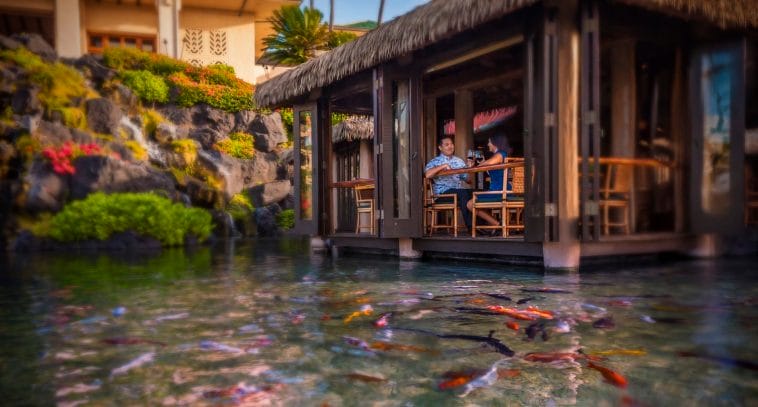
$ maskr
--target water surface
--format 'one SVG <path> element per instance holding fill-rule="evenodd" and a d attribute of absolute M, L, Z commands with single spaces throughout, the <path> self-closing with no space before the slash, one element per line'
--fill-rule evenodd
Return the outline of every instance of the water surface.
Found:
<path fill-rule="evenodd" d="M 334 259 L 310 254 L 307 245 L 297 240 L 239 242 L 191 251 L 173 250 L 155 254 L 104 255 L 100 254 L 34 254 L 0 260 L 0 392 L 6 405 L 372 405 L 751 405 L 758 395 L 758 351 L 756 259 L 730 259 L 674 262 L 650 266 L 618 265 L 571 274 L 546 274 L 539 270 L 497 265 L 435 261 L 413 262 L 362 256 Z M 588 367 L 588 353 L 596 363 L 623 376 L 629 384 L 625 389 L 607 382 L 599 371 Z M 490 335 L 515 352 L 511 358 L 484 341 L 461 338 L 462 334 L 485 338 Z M 518 320 L 496 311 L 527 312 L 529 306 L 546 317 L 534 321 Z M 566 354 L 552 363 L 530 361 L 533 352 Z M 529 292 L 543 287 L 567 292 Z M 388 312 L 386 327 L 374 323 Z M 612 318 L 613 324 L 595 323 L 602 318 Z"/>

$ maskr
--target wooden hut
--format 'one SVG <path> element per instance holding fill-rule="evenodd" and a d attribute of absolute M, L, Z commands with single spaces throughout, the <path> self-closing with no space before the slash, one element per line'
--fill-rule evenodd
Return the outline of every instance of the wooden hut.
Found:
<path fill-rule="evenodd" d="M 746 223 L 749 174 L 756 174 L 756 157 L 745 152 L 745 133 L 758 125 L 758 7 L 755 0 L 433 0 L 355 40 L 258 86 L 255 99 L 261 106 L 295 106 L 296 229 L 338 249 L 384 249 L 404 256 L 433 255 L 476 256 L 541 263 L 548 267 L 576 267 L 582 258 L 675 251 L 715 255 L 720 237 L 741 231 Z M 489 238 L 462 230 L 457 211 L 437 205 L 441 200 L 426 196 L 423 166 L 437 154 L 436 141 L 446 131 L 454 133 L 457 156 L 462 157 L 470 150 L 488 154 L 486 143 L 490 135 L 506 133 L 510 146 L 508 155 L 517 159 L 500 166 L 513 189 L 503 193 L 503 205 L 490 211 L 503 225 L 503 233 Z M 335 113 L 373 117 L 373 138 L 336 135 L 330 120 Z M 370 202 L 371 228 L 340 228 L 338 218 L 346 213 L 345 205 Z M 339 156 L 362 140 L 371 140 L 356 173 L 340 172 Z M 368 198 L 341 201 L 339 190 L 365 189 L 368 184 L 374 193 Z M 487 177 L 480 169 L 462 171 L 481 174 L 484 182 L 471 188 L 486 187 Z M 447 222 L 441 229 L 428 226 L 432 222 Z"/>

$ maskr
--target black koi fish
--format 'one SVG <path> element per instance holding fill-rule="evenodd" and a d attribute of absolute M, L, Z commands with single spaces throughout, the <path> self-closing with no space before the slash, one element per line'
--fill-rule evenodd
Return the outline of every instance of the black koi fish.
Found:
<path fill-rule="evenodd" d="M 681 351 L 677 354 L 682 357 L 696 357 L 713 361 L 717 362 L 723 365 L 730 366 L 734 366 L 751 370 L 758 370 L 758 363 L 729 357 L 707 354 L 709 353 L 701 353 L 694 351 Z"/>
<path fill-rule="evenodd" d="M 515 352 L 497 338 L 493 338 L 494 330 L 489 331 L 489 335 L 487 337 L 474 335 L 458 334 L 440 334 L 430 331 L 412 328 L 393 328 L 393 330 L 400 330 L 421 333 L 434 336 L 443 339 L 455 339 L 472 341 L 484 343 L 494 348 L 497 352 L 510 357 L 514 356 Z"/>
<path fill-rule="evenodd" d="M 484 293 L 483 294 L 488 296 L 494 298 L 506 301 L 512 301 L 512 299 L 511 298 L 507 296 L 502 294 Z"/>
<path fill-rule="evenodd" d="M 518 300 L 517 303 L 519 305 L 524 304 L 530 301 L 535 299 L 535 297 L 528 297 Z"/>
<path fill-rule="evenodd" d="M 615 327 L 615 324 L 612 316 L 607 317 L 601 318 L 593 322 L 592 326 L 595 328 L 602 329 L 610 329 Z"/>

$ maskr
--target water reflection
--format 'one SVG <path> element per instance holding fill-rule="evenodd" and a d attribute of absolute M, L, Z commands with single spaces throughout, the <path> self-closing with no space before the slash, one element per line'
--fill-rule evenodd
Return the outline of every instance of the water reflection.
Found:
<path fill-rule="evenodd" d="M 758 378 L 751 364 L 758 347 L 755 342 L 758 292 L 751 276 L 754 260 L 731 260 L 673 263 L 652 267 L 618 267 L 567 274 L 545 274 L 537 270 L 494 265 L 450 262 L 419 262 L 363 256 L 332 258 L 310 254 L 307 241 L 295 240 L 242 241 L 189 251 L 176 250 L 146 255 L 34 255 L 2 259 L 0 295 L 0 390 L 9 404 L 264 404 L 314 404 L 345 405 L 378 403 L 426 405 L 491 404 L 540 405 L 552 404 L 609 405 L 747 404 L 758 391 Z M 602 371 L 588 368 L 590 361 L 624 376 L 629 388 L 608 383 Z M 516 352 L 507 358 L 498 343 Z"/>

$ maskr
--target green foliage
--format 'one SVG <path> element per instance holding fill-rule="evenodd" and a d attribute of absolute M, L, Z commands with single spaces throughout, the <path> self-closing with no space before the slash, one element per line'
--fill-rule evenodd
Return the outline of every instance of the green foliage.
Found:
<path fill-rule="evenodd" d="M 171 142 L 170 146 L 172 150 L 176 153 L 181 155 L 184 163 L 188 165 L 192 165 L 195 161 L 197 156 L 197 146 L 193 140 L 189 139 L 185 139 L 183 140 L 176 140 Z"/>
<path fill-rule="evenodd" d="M 254 208 L 252 204 L 248 195 L 244 193 L 240 193 L 233 196 L 226 209 L 229 214 L 230 214 L 234 220 L 244 220 L 251 216 Z"/>
<path fill-rule="evenodd" d="M 52 112 L 59 112 L 61 115 L 63 120 L 63 124 L 71 128 L 86 129 L 87 126 L 86 115 L 83 109 L 78 107 L 60 107 L 52 109 Z"/>
<path fill-rule="evenodd" d="M 358 38 L 358 36 L 352 32 L 340 31 L 332 31 L 329 35 L 327 40 L 326 45 L 328 49 L 333 49 L 344 44 L 352 41 Z"/>
<path fill-rule="evenodd" d="M 301 9 L 297 6 L 286 6 L 274 11 L 271 22 L 274 33 L 264 38 L 263 41 L 266 47 L 265 56 L 281 65 L 295 65 L 300 64 L 315 56 L 316 50 L 327 49 L 326 45 L 330 37 L 328 27 L 322 21 L 323 15 L 319 10 L 309 8 Z"/>
<path fill-rule="evenodd" d="M 32 136 L 28 134 L 24 134 L 17 138 L 14 144 L 16 149 L 26 160 L 30 160 L 35 154 L 41 151 L 42 147 L 41 143 L 37 137 Z"/>
<path fill-rule="evenodd" d="M 76 106 L 84 97 L 93 96 L 93 92 L 87 88 L 83 77 L 77 70 L 60 62 L 48 63 L 35 54 L 20 46 L 15 50 L 8 49 L 0 51 L 0 61 L 6 61 L 11 62 L 26 70 L 30 82 L 40 87 L 39 99 L 43 106 L 49 110 L 72 106 Z"/>
<path fill-rule="evenodd" d="M 158 125 L 166 120 L 159 112 L 153 109 L 145 109 L 140 113 L 142 120 L 144 133 L 148 136 L 153 136 L 155 132 Z"/>
<path fill-rule="evenodd" d="M 169 88 L 164 79 L 161 77 L 145 70 L 124 70 L 120 75 L 124 84 L 133 91 L 143 102 L 155 102 L 164 103 L 168 101 L 169 97 Z"/>
<path fill-rule="evenodd" d="M 231 73 L 223 69 L 213 68 L 197 68 L 193 67 L 182 72 L 173 74 L 167 79 L 177 91 L 176 103 L 187 108 L 200 103 L 205 103 L 216 108 L 230 112 L 236 112 L 242 110 L 251 110 L 255 107 L 253 99 L 254 90 L 253 86 L 237 78 Z"/>
<path fill-rule="evenodd" d="M 279 110 L 283 125 L 287 133 L 288 140 L 292 142 L 293 138 L 294 113 L 292 108 L 284 108 Z"/>
<path fill-rule="evenodd" d="M 151 236 L 167 246 L 183 244 L 186 235 L 192 235 L 203 241 L 209 237 L 212 229 L 211 215 L 200 208 L 187 208 L 164 197 L 151 193 L 123 193 L 106 195 L 98 192 L 90 195 L 83 200 L 72 202 L 52 218 L 49 228 L 49 236 L 60 241 L 77 241 L 93 239 L 104 240 L 115 233 L 133 231 L 144 236 Z"/>
<path fill-rule="evenodd" d="M 222 140 L 215 144 L 214 148 L 219 151 L 230 156 L 242 159 L 252 159 L 255 153 L 254 146 L 254 139 L 252 135 L 241 132 L 230 133 L 228 138 Z"/>
<path fill-rule="evenodd" d="M 295 223 L 294 216 L 294 209 L 287 209 L 280 212 L 276 215 L 276 223 L 279 228 L 283 230 L 288 230 L 293 228 Z"/>
<path fill-rule="evenodd" d="M 146 149 L 138 142 L 134 140 L 129 140 L 124 142 L 125 147 L 126 147 L 131 151 L 133 158 L 140 161 L 144 161 L 148 159 L 148 153 Z"/>
<path fill-rule="evenodd" d="M 134 48 L 118 47 L 107 47 L 103 52 L 103 62 L 106 66 L 118 71 L 125 70 L 143 69 L 150 63 L 150 54 Z"/>
<path fill-rule="evenodd" d="M 347 25 L 345 26 L 347 27 L 361 29 L 365 29 L 369 30 L 373 29 L 377 27 L 377 22 L 375 21 L 370 20 L 366 20 L 364 21 L 358 22 Z"/>

